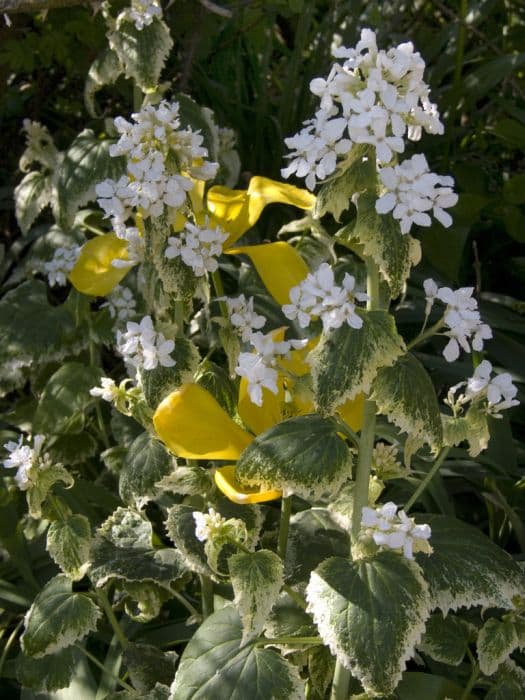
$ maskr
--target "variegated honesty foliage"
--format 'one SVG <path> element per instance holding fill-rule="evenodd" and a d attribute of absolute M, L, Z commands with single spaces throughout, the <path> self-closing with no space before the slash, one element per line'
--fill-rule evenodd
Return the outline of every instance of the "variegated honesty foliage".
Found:
<path fill-rule="evenodd" d="M 158 0 L 133 0 L 119 12 L 103 1 L 108 43 L 91 67 L 85 85 L 86 108 L 93 117 L 116 103 L 99 104 L 118 79 L 131 81 L 136 99 L 132 110 L 81 132 L 61 152 L 46 126 L 26 121 L 27 147 L 19 164 L 24 174 L 15 191 L 16 215 L 28 252 L 0 299 L 0 389 L 17 400 L 6 419 L 0 538 L 10 565 L 25 581 L 20 587 L 0 581 L 1 606 L 12 604 L 20 620 L 6 650 L 20 637 L 20 653 L 12 670 L 22 687 L 47 693 L 69 687 L 68 697 L 177 700 L 322 700 L 327 697 L 466 698 L 477 687 L 493 698 L 524 698 L 525 578 L 523 567 L 480 530 L 455 518 L 443 484 L 470 450 L 470 461 L 485 450 L 503 412 L 517 403 L 511 377 L 480 357 L 492 330 L 482 320 L 471 288 L 453 290 L 428 279 L 413 301 L 422 329 L 402 331 L 396 310 L 413 302 L 406 283 L 421 254 L 416 226 L 429 226 L 431 213 L 444 227 L 453 222 L 446 210 L 456 203 L 452 178 L 432 173 L 423 154 L 404 157 L 406 141 L 444 130 L 423 78 L 424 61 L 409 42 L 381 51 L 371 30 L 364 30 L 356 48 L 334 47 L 335 62 L 328 75 L 310 83 L 320 107 L 297 135 L 284 140 L 291 151 L 283 176 L 305 178 L 308 190 L 257 175 L 236 190 L 240 169 L 233 132 L 217 125 L 214 113 L 180 92 L 163 70 L 173 43 Z M 476 368 L 473 374 L 457 363 L 454 387 L 435 386 L 424 344 L 446 336 L 445 361 L 471 352 Z M 257 228 L 264 207 L 279 204 L 290 220 L 281 233 Z M 417 502 L 417 518 L 407 515 Z"/>

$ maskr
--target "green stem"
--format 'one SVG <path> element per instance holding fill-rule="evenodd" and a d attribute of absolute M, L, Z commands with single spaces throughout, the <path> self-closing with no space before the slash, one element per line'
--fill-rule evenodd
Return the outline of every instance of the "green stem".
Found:
<path fill-rule="evenodd" d="M 129 643 L 115 615 L 111 604 L 104 590 L 98 589 L 96 593 L 98 599 L 103 608 L 107 618 L 111 626 L 121 645 L 124 650 L 128 647 Z"/>
<path fill-rule="evenodd" d="M 443 327 L 444 323 L 443 319 L 441 319 L 427 329 L 418 334 L 414 339 L 407 344 L 407 350 L 410 350 L 416 346 L 426 341 L 437 333 Z"/>
<path fill-rule="evenodd" d="M 351 677 L 351 671 L 345 667 L 337 660 L 333 679 L 330 700 L 348 700 L 349 694 L 349 688 Z"/>
<path fill-rule="evenodd" d="M 223 285 L 219 270 L 217 270 L 213 272 L 212 271 L 211 276 L 213 285 L 216 297 L 221 311 L 221 315 L 227 320 L 229 320 L 229 316 L 228 307 L 224 299 L 225 294 Z"/>
<path fill-rule="evenodd" d="M 284 562 L 286 558 L 286 554 L 290 520 L 292 504 L 291 497 L 283 497 L 281 503 L 281 512 L 278 541 L 278 554 Z"/>
<path fill-rule="evenodd" d="M 405 505 L 404 509 L 407 514 L 420 496 L 425 490 L 443 463 L 450 450 L 450 447 L 444 447 L 441 451 L 438 457 L 425 477 Z"/>
<path fill-rule="evenodd" d="M 82 227 L 89 231 L 90 231 L 98 236 L 106 235 L 108 232 L 101 229 L 85 222 L 82 222 Z"/>
<path fill-rule="evenodd" d="M 200 618 L 201 616 L 199 612 L 192 604 L 187 601 L 185 597 L 177 591 L 172 591 L 174 596 L 188 611 L 191 615 L 195 617 Z"/>
<path fill-rule="evenodd" d="M 2 672 L 5 661 L 14 642 L 20 630 L 24 623 L 24 617 L 18 623 L 12 632 L 7 640 L 1 655 L 0 660 L 0 678 L 2 673 Z"/>
<path fill-rule="evenodd" d="M 480 671 L 479 667 L 474 658 L 471 652 L 468 649 L 467 651 L 471 661 L 472 667 L 472 671 L 466 687 L 464 689 L 460 698 L 460 700 L 468 700 L 471 692 L 478 678 Z"/>
<path fill-rule="evenodd" d="M 273 644 L 285 645 L 289 644 L 294 645 L 321 645 L 324 643 L 319 636 L 303 637 L 285 636 L 276 638 L 262 639 L 256 641 L 254 646 L 263 646 Z"/>
<path fill-rule="evenodd" d="M 360 439 L 358 435 L 351 429 L 343 419 L 338 416 L 333 416 L 338 430 L 351 440 L 358 449 L 360 445 Z"/>
<path fill-rule="evenodd" d="M 133 108 L 135 112 L 139 112 L 141 110 L 144 99 L 143 91 L 136 85 L 134 85 L 133 92 Z"/>
<path fill-rule="evenodd" d="M 306 609 L 307 605 L 303 597 L 290 586 L 284 583 L 283 589 L 297 605 L 299 605 L 302 609 Z"/>
<path fill-rule="evenodd" d="M 97 658 L 81 645 L 75 642 L 74 646 L 78 649 L 93 663 L 99 668 L 107 675 L 111 676 L 119 685 L 125 689 L 134 693 L 136 692 L 134 688 L 128 684 L 118 676 L 110 672 Z"/>
<path fill-rule="evenodd" d="M 213 593 L 213 583 L 209 577 L 204 575 L 199 575 L 201 586 L 202 608 L 202 614 L 203 620 L 210 616 L 214 612 Z"/>

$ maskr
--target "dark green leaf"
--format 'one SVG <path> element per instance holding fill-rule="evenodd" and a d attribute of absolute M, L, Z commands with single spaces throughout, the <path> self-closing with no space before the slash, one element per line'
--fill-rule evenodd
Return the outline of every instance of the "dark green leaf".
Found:
<path fill-rule="evenodd" d="M 148 433 L 144 432 L 136 438 L 130 447 L 119 476 L 119 493 L 122 499 L 127 503 L 141 506 L 157 494 L 156 483 L 169 474 L 173 467 L 173 460 L 162 444 Z"/>

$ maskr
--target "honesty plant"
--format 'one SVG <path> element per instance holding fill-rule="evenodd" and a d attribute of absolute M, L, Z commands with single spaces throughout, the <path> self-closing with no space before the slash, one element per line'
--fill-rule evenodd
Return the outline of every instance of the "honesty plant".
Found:
<path fill-rule="evenodd" d="M 25 233 L 49 203 L 57 222 L 42 237 L 46 254 L 28 266 L 29 278 L 0 300 L 0 318 L 23 300 L 36 337 L 23 340 L 12 329 L 11 348 L 24 347 L 3 379 L 6 392 L 23 388 L 27 380 L 39 399 L 34 414 L 5 445 L 6 480 L 25 492 L 30 516 L 47 535 L 47 551 L 60 571 L 39 591 L 25 617 L 18 671 L 21 685 L 48 691 L 69 686 L 82 653 L 101 668 L 105 697 L 175 700 L 218 698 L 310 699 L 395 696 L 410 661 L 426 699 L 435 662 L 454 671 L 450 694 L 465 699 L 476 681 L 495 695 L 502 686 L 524 690 L 523 671 L 511 655 L 525 644 L 525 573 L 513 559 L 479 531 L 446 514 L 425 513 L 427 488 L 453 449 L 467 440 L 472 457 L 487 447 L 492 419 L 518 403 L 512 378 L 479 355 L 492 336 L 470 287 L 453 290 L 426 279 L 420 333 L 409 339 L 400 334 L 392 301 L 406 293 L 407 280 L 421 256 L 416 226 L 452 225 L 450 210 L 457 201 L 452 177 L 433 174 L 423 153 L 403 158 L 407 142 L 445 129 L 423 78 L 425 63 L 410 42 L 382 51 L 372 30 L 365 28 L 355 49 L 337 45 L 328 78 L 315 78 L 309 87 L 321 106 L 298 134 L 284 140 L 290 151 L 282 176 L 304 178 L 308 190 L 254 175 L 245 189 L 234 189 L 240 170 L 233 133 L 216 125 L 214 115 L 159 79 L 172 43 L 158 3 L 135 0 L 116 17 L 105 2 L 109 47 L 90 74 L 85 99 L 94 114 L 96 91 L 122 74 L 134 82 L 136 102 L 132 116 L 115 116 L 111 140 L 83 130 L 65 153 L 59 152 L 45 126 L 25 123 L 28 144 L 20 162 L 25 175 L 16 192 L 17 217 Z M 473 357 L 473 374 L 446 391 L 436 390 L 416 348 L 445 335 L 444 358 L 454 364 L 462 349 Z M 301 218 L 282 228 L 286 241 L 257 242 L 256 227 L 265 206 L 279 203 L 302 211 Z M 39 273 L 53 290 L 63 288 L 52 306 Z M 316 255 L 309 255 L 304 239 L 315 245 Z"/>

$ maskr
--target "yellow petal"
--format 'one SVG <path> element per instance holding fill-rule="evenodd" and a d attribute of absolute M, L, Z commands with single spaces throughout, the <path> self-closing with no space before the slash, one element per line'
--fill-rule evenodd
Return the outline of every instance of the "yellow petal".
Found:
<path fill-rule="evenodd" d="M 249 206 L 249 223 L 252 227 L 259 218 L 265 206 L 271 203 L 280 203 L 289 204 L 305 210 L 312 209 L 316 200 L 315 196 L 307 190 L 301 189 L 289 184 L 276 181 L 260 176 L 256 176 L 251 178 L 248 189 L 248 194 L 250 195 Z"/>
<path fill-rule="evenodd" d="M 195 214 L 201 213 L 204 209 L 204 203 L 205 181 L 192 178 L 190 178 L 193 183 L 193 188 L 189 191 L 189 195 L 192 207 Z"/>
<path fill-rule="evenodd" d="M 309 373 L 311 368 L 306 359 L 308 354 L 316 347 L 320 340 L 320 336 L 316 336 L 308 341 L 305 347 L 291 351 L 288 359 L 284 358 L 279 360 L 279 365 L 288 372 L 298 377 L 304 376 L 304 375 Z"/>
<path fill-rule="evenodd" d="M 243 235 L 251 226 L 249 219 L 249 196 L 247 190 L 236 190 L 221 186 L 214 186 L 208 191 L 207 198 L 207 209 L 212 215 L 211 221 L 215 225 L 219 225 L 229 234 L 229 238 L 225 242 L 223 247 L 226 248 L 231 245 Z"/>
<path fill-rule="evenodd" d="M 284 400 L 284 389 L 282 379 L 278 380 L 278 393 L 274 394 L 265 387 L 262 391 L 263 396 L 262 405 L 258 406 L 251 401 L 248 392 L 248 381 L 243 377 L 240 383 L 238 404 L 237 408 L 239 414 L 245 425 L 257 435 L 261 433 L 280 422 L 282 419 L 281 407 Z"/>
<path fill-rule="evenodd" d="M 199 459 L 236 460 L 247 446 L 254 440 L 253 436 L 240 428 L 229 416 L 208 391 L 196 384 L 187 384 L 173 392 L 160 403 L 155 412 L 153 419 L 155 430 L 162 441 L 178 456 L 190 459 Z"/>
<path fill-rule="evenodd" d="M 119 268 L 112 266 L 112 262 L 117 259 L 127 260 L 128 256 L 127 247 L 127 242 L 111 233 L 92 238 L 82 246 L 79 256 L 69 275 L 69 279 L 74 287 L 81 293 L 96 296 L 107 296 L 113 289 L 125 276 L 129 271 L 129 267 Z"/>
<path fill-rule="evenodd" d="M 352 430 L 356 432 L 361 430 L 363 419 L 363 414 L 365 399 L 365 395 L 361 392 L 352 400 L 347 401 L 336 409 L 337 412 Z"/>
<path fill-rule="evenodd" d="M 306 277 L 309 272 L 308 266 L 298 252 L 292 246 L 285 242 L 274 243 L 251 246 L 242 246 L 226 251 L 231 254 L 243 253 L 249 256 L 268 291 L 278 304 L 282 305 L 290 303 L 289 294 L 290 289 L 298 284 Z"/>
<path fill-rule="evenodd" d="M 216 484 L 219 489 L 227 498 L 236 503 L 241 504 L 250 504 L 273 500 L 281 497 L 282 493 L 277 490 L 262 491 L 254 487 L 243 487 L 237 480 L 235 474 L 235 465 L 227 465 L 215 471 L 214 479 Z"/>

